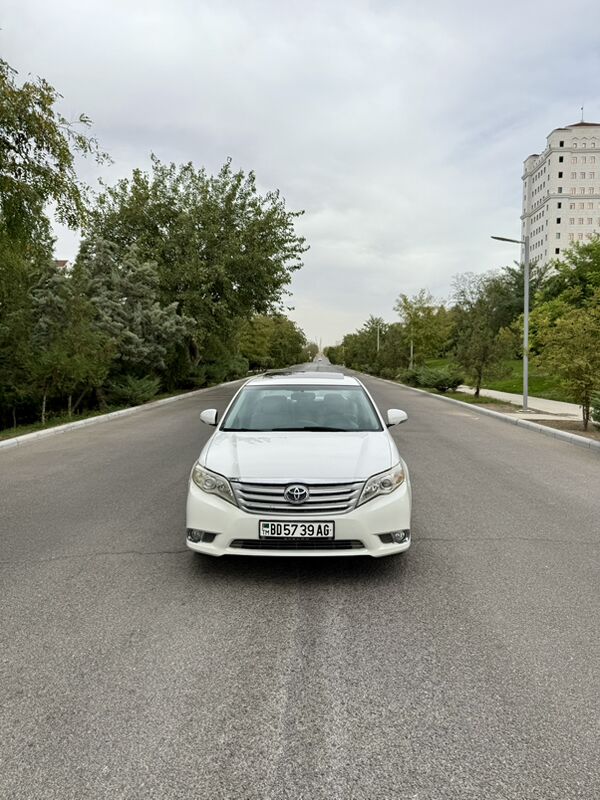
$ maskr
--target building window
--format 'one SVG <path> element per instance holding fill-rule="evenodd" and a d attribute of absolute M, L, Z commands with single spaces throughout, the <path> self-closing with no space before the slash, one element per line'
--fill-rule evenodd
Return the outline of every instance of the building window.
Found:
<path fill-rule="evenodd" d="M 564 140 L 560 140 L 559 143 L 559 147 L 564 147 Z"/>
<path fill-rule="evenodd" d="M 581 209 L 585 208 L 585 203 L 579 203 L 579 209 Z"/>
<path fill-rule="evenodd" d="M 569 241 L 573 241 L 574 239 L 574 235 L 573 233 L 569 233 Z"/>
<path fill-rule="evenodd" d="M 577 146 L 577 143 L 574 142 L 572 145 L 573 148 L 577 148 L 578 144 Z"/>
<path fill-rule="evenodd" d="M 575 218 L 569 218 L 569 224 L 573 225 L 574 223 L 575 225 Z"/>
<path fill-rule="evenodd" d="M 578 238 L 579 240 L 583 240 L 583 233 L 579 233 L 578 236 Z"/>
<path fill-rule="evenodd" d="M 593 202 L 587 202 L 589 203 L 587 205 L 588 209 L 593 209 L 593 206 L 594 208 Z"/>
<path fill-rule="evenodd" d="M 590 163 L 595 163 L 595 156 L 591 156 L 590 159 Z"/>
<path fill-rule="evenodd" d="M 563 163 L 564 159 L 564 156 L 560 155 L 562 156 L 559 156 L 559 163 Z"/>
<path fill-rule="evenodd" d="M 581 225 L 584 223 L 584 218 L 578 218 L 578 224 Z"/>
<path fill-rule="evenodd" d="M 562 193 L 562 187 L 558 187 L 558 193 Z"/>
<path fill-rule="evenodd" d="M 575 172 L 571 172 L 571 179 L 576 179 L 577 177 L 577 173 Z"/>
<path fill-rule="evenodd" d="M 587 218 L 587 223 L 588 225 L 592 225 L 593 223 L 593 219 L 591 218 Z"/>
<path fill-rule="evenodd" d="M 584 193 L 585 195 L 585 187 L 580 187 L 579 192 L 579 193 L 583 195 Z"/>
<path fill-rule="evenodd" d="M 558 231 L 555 235 L 556 240 L 557 239 L 560 239 L 561 237 L 560 231 L 559 233 Z"/>
<path fill-rule="evenodd" d="M 557 203 L 557 207 L 559 210 L 562 206 L 562 203 L 560 202 Z"/>
<path fill-rule="evenodd" d="M 586 177 L 586 173 L 584 172 L 580 172 L 579 175 L 580 175 L 580 179 L 585 179 Z"/>
<path fill-rule="evenodd" d="M 570 203 L 569 206 L 570 209 L 575 209 L 576 205 L 575 203 Z"/>
<path fill-rule="evenodd" d="M 588 177 L 591 179 L 595 179 L 595 172 L 591 171 L 593 172 L 589 172 Z"/>
<path fill-rule="evenodd" d="M 561 218 L 559 217 L 556 218 L 556 223 L 559 224 L 561 223 Z"/>
<path fill-rule="evenodd" d="M 560 254 L 560 248 L 555 248 L 555 254 Z"/>
<path fill-rule="evenodd" d="M 594 189 L 593 187 L 589 187 L 588 190 L 588 194 L 594 195 Z"/>
<path fill-rule="evenodd" d="M 564 172 L 560 171 L 558 173 L 558 178 L 562 178 L 563 177 L 563 173 Z"/>

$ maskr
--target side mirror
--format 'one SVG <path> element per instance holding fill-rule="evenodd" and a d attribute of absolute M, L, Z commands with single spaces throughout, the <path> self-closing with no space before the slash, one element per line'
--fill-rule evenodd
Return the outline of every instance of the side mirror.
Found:
<path fill-rule="evenodd" d="M 389 409 L 387 412 L 387 426 L 391 427 L 404 422 L 408 419 L 408 415 L 403 410 L 395 409 Z"/>
<path fill-rule="evenodd" d="M 211 426 L 216 426 L 218 419 L 218 413 L 217 409 L 205 409 L 200 414 L 200 418 L 202 422 Z"/>

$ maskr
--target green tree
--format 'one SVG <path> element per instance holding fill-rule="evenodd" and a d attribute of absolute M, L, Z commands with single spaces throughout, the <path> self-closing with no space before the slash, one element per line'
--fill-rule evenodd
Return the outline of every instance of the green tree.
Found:
<path fill-rule="evenodd" d="M 315 342 L 307 342 L 306 346 L 304 347 L 304 351 L 302 355 L 302 362 L 307 363 L 312 362 L 319 352 L 319 345 Z"/>
<path fill-rule="evenodd" d="M 272 315 L 258 315 L 247 321 L 241 326 L 238 345 L 240 354 L 248 361 L 251 370 L 261 370 L 287 367 L 302 362 L 305 354 L 306 340 L 303 333 L 296 324 L 284 316 L 279 314 Z"/>
<path fill-rule="evenodd" d="M 35 250 L 42 246 L 44 254 L 51 239 L 45 208 L 50 201 L 54 202 L 58 219 L 70 227 L 77 227 L 85 215 L 85 187 L 77 178 L 74 166 L 75 153 L 90 154 L 101 161 L 108 157 L 99 151 L 96 140 L 87 136 L 85 131 L 91 124 L 86 115 L 81 115 L 74 125 L 57 111 L 56 106 L 61 96 L 50 84 L 41 78 L 18 85 L 16 79 L 17 73 L 4 61 L 0 59 L 0 230 L 12 240 L 26 244 Z"/>
<path fill-rule="evenodd" d="M 544 368 L 557 374 L 573 400 L 582 407 L 583 426 L 586 431 L 590 417 L 590 409 L 595 394 L 600 391 L 600 287 L 586 301 L 583 307 L 574 307 L 562 300 L 555 300 L 541 305 L 532 313 L 535 333 L 535 343 L 538 353 L 537 361 Z"/>
<path fill-rule="evenodd" d="M 83 115 L 74 123 L 69 122 L 56 109 L 60 96 L 44 79 L 28 80 L 19 85 L 16 72 L 4 61 L 0 59 L 0 426 L 11 413 L 13 425 L 17 420 L 17 412 L 21 408 L 27 413 L 36 393 L 33 369 L 36 365 L 36 352 L 33 347 L 32 333 L 37 321 L 32 297 L 51 264 L 53 244 L 50 221 L 46 212 L 49 203 L 53 203 L 58 220 L 72 227 L 79 225 L 85 214 L 86 187 L 77 179 L 74 167 L 75 154 L 91 155 L 101 161 L 107 157 L 98 150 L 96 141 L 85 134 L 91 122 Z"/>
<path fill-rule="evenodd" d="M 453 314 L 456 327 L 456 345 L 455 358 L 475 387 L 475 395 L 479 396 L 481 386 L 484 376 L 496 370 L 507 353 L 504 337 L 496 331 L 493 321 L 493 299 L 490 290 L 490 276 L 465 273 L 456 278 L 454 284 L 454 301 Z"/>
<path fill-rule="evenodd" d="M 595 236 L 592 240 L 584 244 L 576 243 L 562 253 L 562 258 L 553 262 L 553 270 L 540 293 L 539 301 L 544 303 L 554 299 L 558 299 L 574 307 L 583 307 L 589 299 L 593 297 L 600 286 L 600 236 Z"/>
<path fill-rule="evenodd" d="M 428 291 L 423 289 L 411 298 L 405 294 L 400 294 L 394 307 L 405 329 L 410 351 L 409 360 L 409 369 L 417 363 L 421 363 L 426 359 L 437 355 L 447 335 L 446 315 L 444 312 L 440 313 L 440 306 Z"/>
<path fill-rule="evenodd" d="M 127 374 L 141 378 L 147 375 L 166 375 L 168 365 L 192 328 L 193 320 L 178 314 L 176 302 L 163 306 L 159 301 L 159 278 L 155 263 L 142 261 L 135 245 L 122 255 L 116 246 L 108 242 L 88 240 L 83 244 L 74 269 L 74 275 L 87 283 L 87 292 L 95 310 L 94 323 L 97 330 L 114 343 L 114 359 L 111 369 L 111 376 Z"/>
<path fill-rule="evenodd" d="M 41 422 L 46 422 L 48 400 L 54 397 L 67 396 L 69 417 L 88 390 L 101 385 L 108 375 L 114 347 L 109 337 L 94 326 L 94 308 L 86 293 L 86 284 L 76 277 L 66 275 L 55 267 L 51 267 L 33 293 L 33 307 L 35 322 L 32 332 L 33 346 L 27 366 L 32 376 L 36 393 L 41 403 Z M 75 392 L 81 393 L 73 406 L 72 398 Z"/>
<path fill-rule="evenodd" d="M 112 243 L 122 258 L 135 243 L 140 260 L 157 263 L 161 304 L 178 303 L 178 312 L 195 320 L 190 358 L 196 363 L 223 360 L 223 348 L 232 355 L 240 321 L 258 314 L 268 314 L 279 308 L 294 271 L 302 266 L 301 258 L 306 248 L 303 238 L 295 232 L 294 225 L 301 212 L 288 211 L 278 192 L 258 193 L 254 173 L 233 170 L 228 160 L 216 176 L 210 176 L 204 168 L 197 169 L 190 163 L 180 166 L 162 163 L 153 155 L 151 173 L 135 170 L 131 176 L 104 190 L 92 211 L 87 229 L 87 237 Z"/>

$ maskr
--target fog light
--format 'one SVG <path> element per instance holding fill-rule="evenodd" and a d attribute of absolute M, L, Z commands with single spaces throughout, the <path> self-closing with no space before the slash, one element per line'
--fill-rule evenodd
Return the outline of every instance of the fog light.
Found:
<path fill-rule="evenodd" d="M 199 542 L 209 543 L 213 542 L 217 534 L 205 531 L 194 529 L 187 529 L 187 539 L 194 543 L 201 543 Z"/>
<path fill-rule="evenodd" d="M 392 533 L 392 536 L 394 543 L 403 543 L 409 538 L 410 534 L 410 530 L 404 530 L 402 531 L 396 531 Z"/>

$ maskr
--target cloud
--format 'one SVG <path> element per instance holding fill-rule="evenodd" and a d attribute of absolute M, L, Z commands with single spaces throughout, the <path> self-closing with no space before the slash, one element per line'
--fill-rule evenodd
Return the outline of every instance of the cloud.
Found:
<path fill-rule="evenodd" d="M 67 116 L 86 111 L 95 121 L 94 131 L 116 162 L 102 173 L 109 182 L 147 164 L 150 150 L 164 160 L 193 161 L 215 171 L 229 155 L 237 166 L 254 170 L 263 189 L 278 187 L 291 207 L 307 210 L 298 227 L 311 245 L 302 271 L 293 276 L 293 316 L 310 336 L 330 343 L 359 326 L 372 313 L 393 321 L 393 304 L 398 292 L 413 293 L 426 286 L 438 297 L 447 295 L 454 273 L 484 270 L 511 262 L 519 253 L 490 241 L 490 233 L 513 235 L 519 232 L 522 160 L 531 152 L 543 150 L 547 133 L 555 127 L 577 121 L 577 109 L 585 100 L 588 118 L 600 119 L 600 56 L 596 43 L 600 9 L 594 2 L 572 2 L 567 26 L 563 8 L 540 2 L 491 4 L 472 2 L 304 2 L 171 2 L 86 3 L 9 0 L 4 12 L 0 40 L 5 58 L 23 73 L 41 74 L 62 92 Z M 77 240 L 61 231 L 59 255 L 72 256 Z M 94 181 L 98 170 L 83 163 L 82 174 Z"/>

